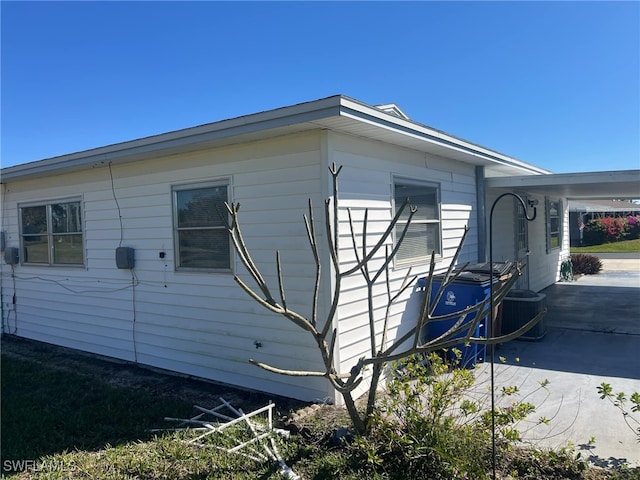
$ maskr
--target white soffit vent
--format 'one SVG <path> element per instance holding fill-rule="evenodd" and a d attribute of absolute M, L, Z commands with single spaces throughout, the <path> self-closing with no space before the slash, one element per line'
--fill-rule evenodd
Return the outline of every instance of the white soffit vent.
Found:
<path fill-rule="evenodd" d="M 396 117 L 404 119 L 409 121 L 409 118 L 397 105 L 392 103 L 393 104 L 375 105 L 376 108 Z"/>

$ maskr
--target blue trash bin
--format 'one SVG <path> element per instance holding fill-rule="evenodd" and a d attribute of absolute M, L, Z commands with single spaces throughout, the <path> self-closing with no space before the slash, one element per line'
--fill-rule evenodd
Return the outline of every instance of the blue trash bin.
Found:
<path fill-rule="evenodd" d="M 490 296 L 492 278 L 496 290 L 511 267 L 510 263 L 494 264 L 492 276 L 488 264 L 479 264 L 469 265 L 445 290 L 434 310 L 433 315 L 443 315 L 462 310 L 467 307 L 478 304 Z M 459 365 L 470 368 L 485 360 L 486 346 L 472 343 L 468 345 L 461 343 L 449 348 L 451 360 L 456 359 L 450 349 L 457 348 L 463 353 Z M 432 322 L 425 325 L 421 334 L 423 339 L 432 340 L 447 332 L 458 321 L 458 317 L 450 319 Z M 489 304 L 485 308 L 485 317 L 479 321 L 471 336 L 487 338 L 488 333 L 487 329 Z M 433 300 L 444 280 L 444 274 L 434 275 L 430 295 Z M 472 322 L 479 312 L 471 312 L 465 319 L 465 324 Z M 427 279 L 423 278 L 418 282 L 421 287 L 426 288 Z M 454 337 L 465 337 L 467 329 Z"/>

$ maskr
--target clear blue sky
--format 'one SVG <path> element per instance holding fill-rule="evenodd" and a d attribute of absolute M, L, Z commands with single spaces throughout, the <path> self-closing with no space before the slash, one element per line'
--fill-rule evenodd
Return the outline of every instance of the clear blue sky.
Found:
<path fill-rule="evenodd" d="M 395 103 L 416 121 L 555 172 L 640 169 L 640 2 L 354 2 L 284 2 L 192 2 L 1 2 L 2 39 L 1 146 L 2 167 L 27 162 L 343 93 L 368 104 Z"/>

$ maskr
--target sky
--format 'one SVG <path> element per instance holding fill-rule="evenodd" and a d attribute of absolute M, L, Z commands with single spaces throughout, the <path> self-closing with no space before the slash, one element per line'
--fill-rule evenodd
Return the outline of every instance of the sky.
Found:
<path fill-rule="evenodd" d="M 341 94 L 371 105 L 395 103 L 414 121 L 557 173 L 640 168 L 640 2 L 364 2 L 0 2 L 1 32 L 0 162 L 5 167 Z"/>

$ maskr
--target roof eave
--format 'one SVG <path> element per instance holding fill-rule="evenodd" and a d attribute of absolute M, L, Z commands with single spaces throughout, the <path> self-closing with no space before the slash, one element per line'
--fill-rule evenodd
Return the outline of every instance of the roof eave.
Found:
<path fill-rule="evenodd" d="M 114 163 L 136 161 L 148 158 L 171 155 L 175 153 L 197 150 L 204 144 L 211 143 L 224 138 L 244 136 L 260 131 L 280 128 L 300 123 L 308 122 L 339 114 L 339 97 L 330 97 L 320 100 L 220 121 L 129 141 L 5 168 L 1 170 L 3 182 L 19 178 L 45 175 L 101 166 L 110 162 Z"/>
<path fill-rule="evenodd" d="M 620 170 L 616 171 L 584 172 L 555 174 L 540 176 L 517 176 L 486 179 L 486 189 L 494 188 L 525 191 L 531 193 L 560 196 L 570 199 L 606 199 L 619 198 L 634 199 L 640 197 L 640 170 Z"/>
<path fill-rule="evenodd" d="M 490 165 L 504 167 L 509 175 L 520 174 L 539 175 L 553 173 L 550 171 L 475 144 L 433 128 L 408 119 L 403 119 L 386 113 L 376 108 L 344 96 L 342 115 L 375 125 L 381 128 L 396 131 L 405 135 L 420 139 L 424 142 L 453 150 L 458 152 L 462 155 L 457 159 L 478 165 Z"/>
<path fill-rule="evenodd" d="M 487 165 L 501 169 L 508 174 L 544 174 L 548 171 L 474 144 L 410 120 L 400 118 L 343 95 L 336 95 L 330 97 L 243 116 L 79 152 L 5 168 L 1 170 L 2 182 L 23 178 L 58 174 L 101 166 L 110 163 L 123 163 L 193 151 L 226 142 L 241 141 L 275 136 L 311 128 L 326 128 L 322 121 L 339 117 L 351 119 L 355 122 L 363 122 L 381 129 L 392 132 L 400 138 L 412 138 L 424 146 L 424 151 L 434 148 L 453 152 L 459 160 L 478 165 Z"/>

